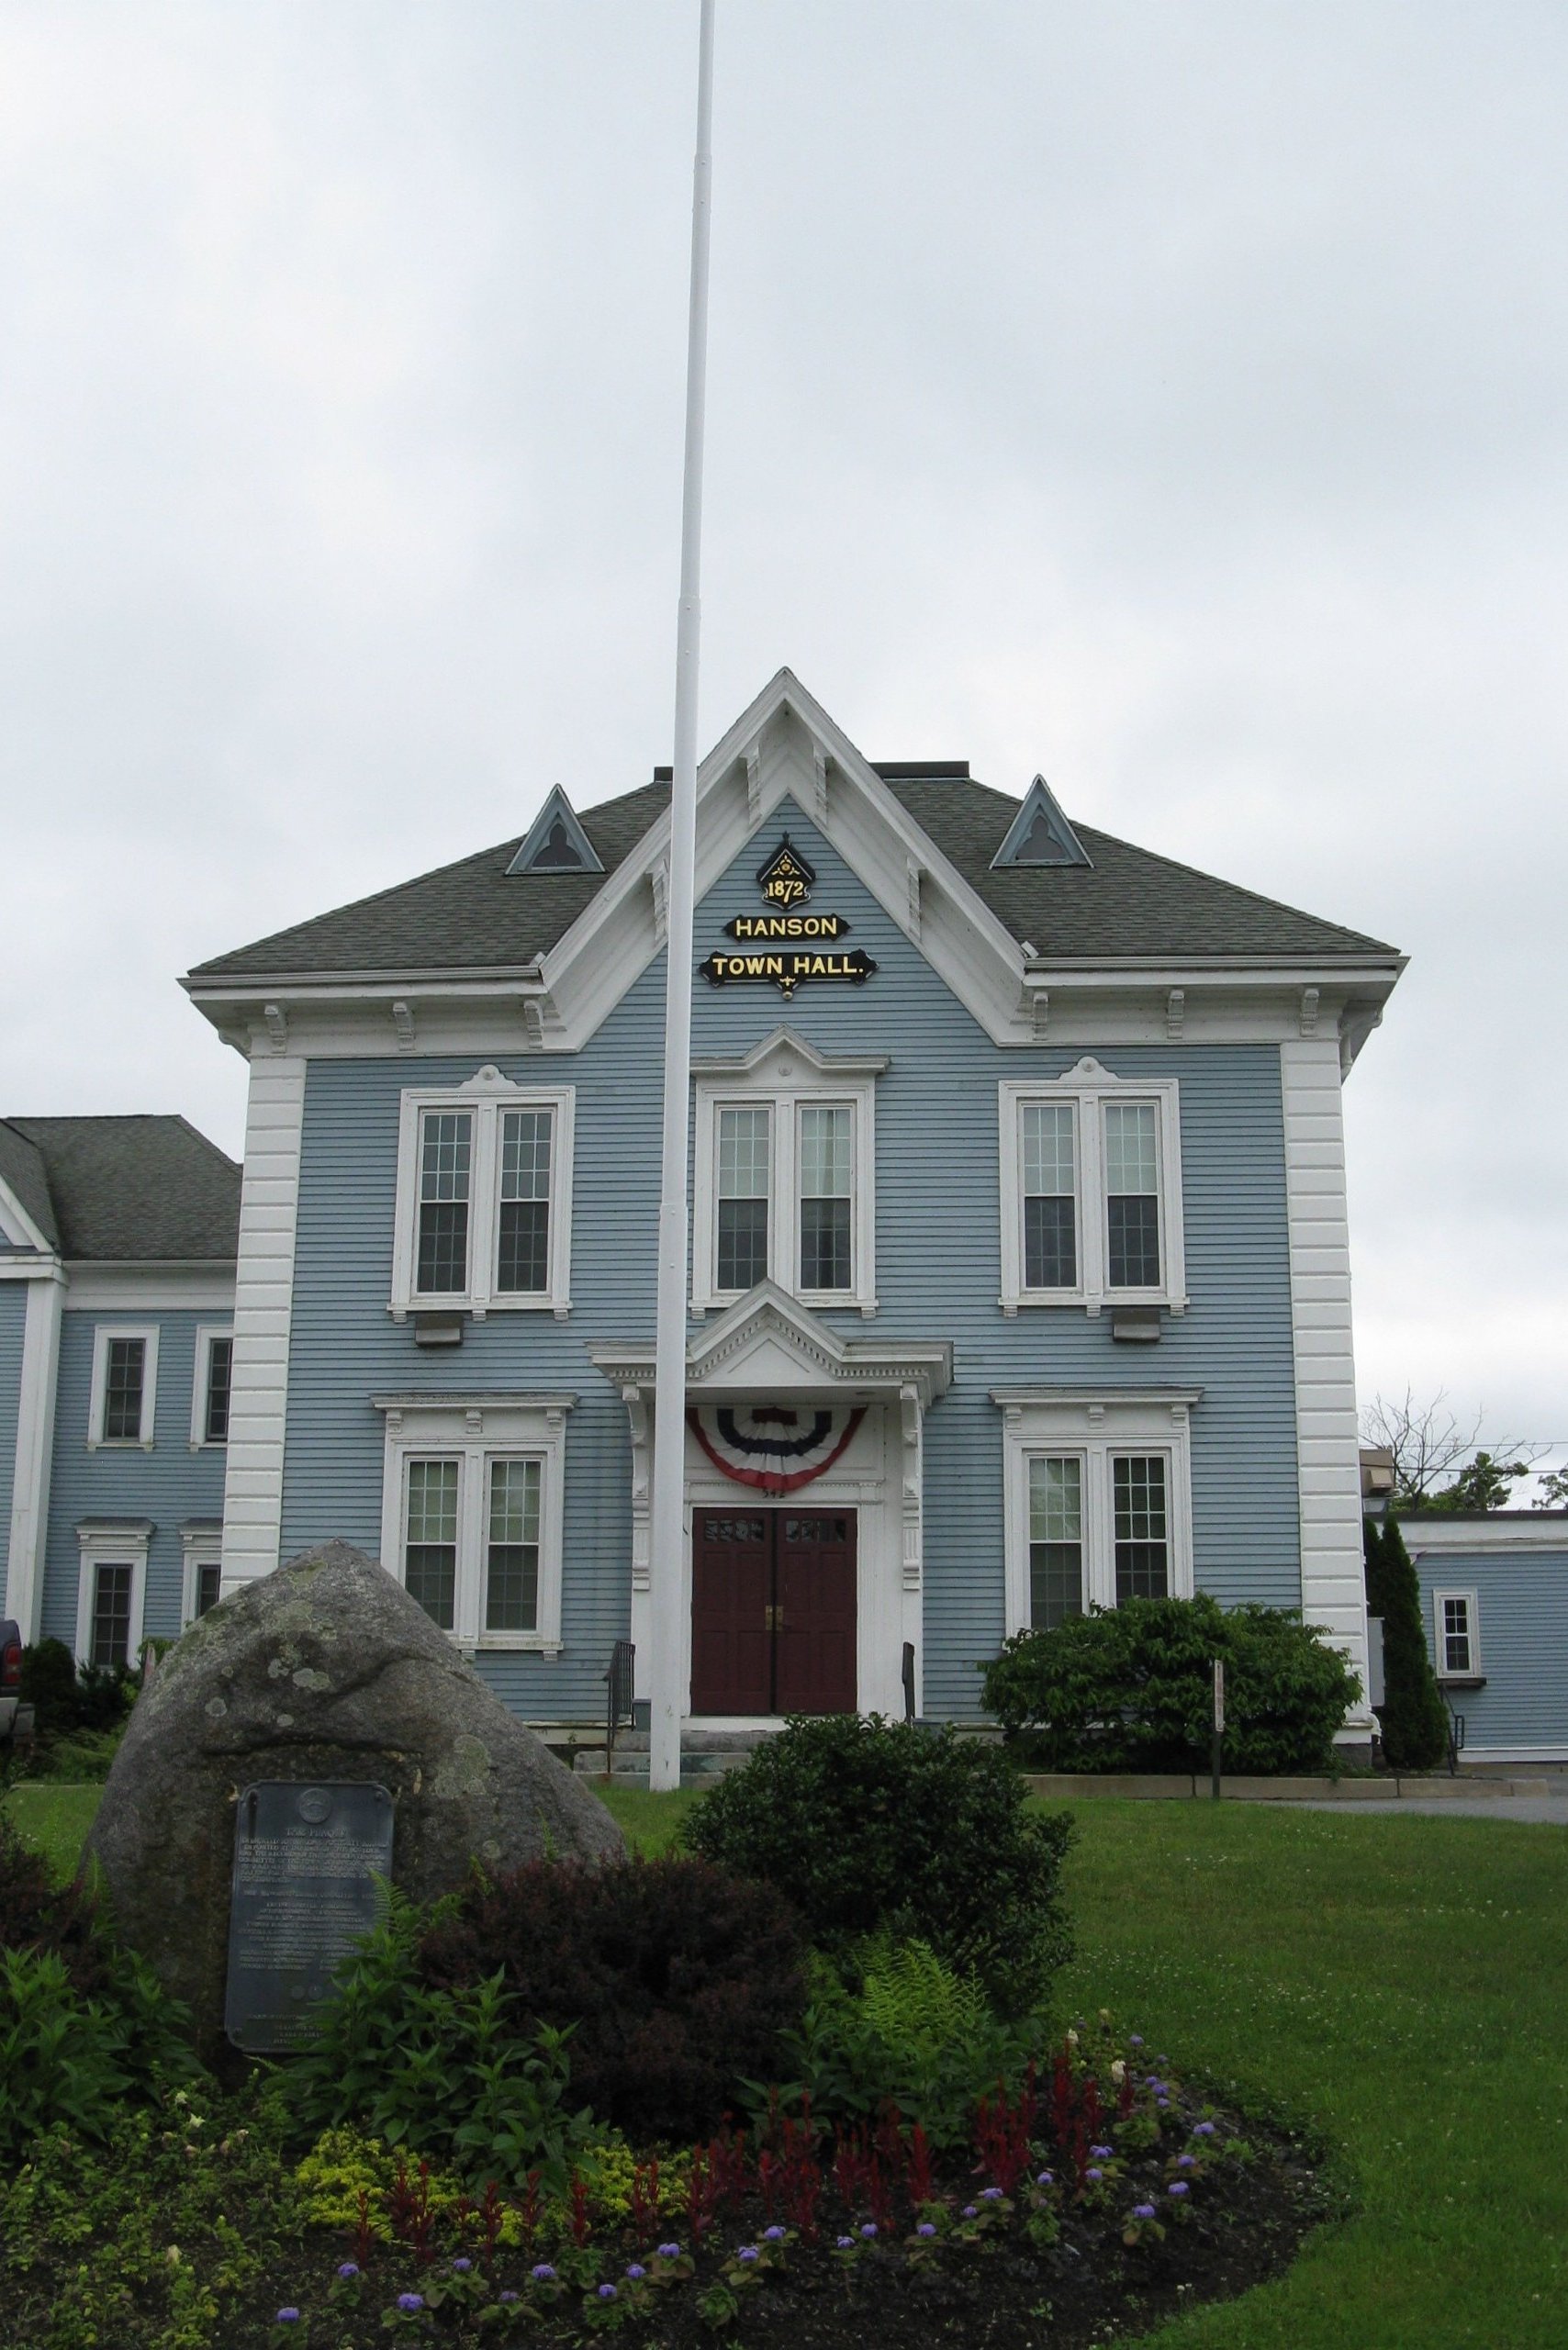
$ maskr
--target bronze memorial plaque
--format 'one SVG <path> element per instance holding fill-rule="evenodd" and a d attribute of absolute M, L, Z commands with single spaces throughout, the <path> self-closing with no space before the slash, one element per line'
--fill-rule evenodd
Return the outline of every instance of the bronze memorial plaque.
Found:
<path fill-rule="evenodd" d="M 257 1783 L 244 1788 L 238 1798 L 224 2028 L 236 2045 L 249 2053 L 281 2053 L 302 2043 L 311 2004 L 324 1996 L 334 1967 L 382 1913 L 381 1886 L 391 1874 L 394 1806 L 386 1788 L 365 1783 Z"/>

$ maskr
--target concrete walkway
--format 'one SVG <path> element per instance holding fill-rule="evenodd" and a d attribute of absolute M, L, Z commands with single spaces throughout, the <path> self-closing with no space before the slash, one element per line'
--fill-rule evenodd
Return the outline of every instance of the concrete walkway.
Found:
<path fill-rule="evenodd" d="M 1428 1816 L 1458 1816 L 1568 1827 L 1568 1795 L 1556 1796 L 1454 1796 L 1439 1800 L 1414 1795 L 1393 1800 L 1365 1800 L 1350 1804 L 1320 1798 L 1287 1801 L 1280 1808 L 1312 1808 L 1340 1813 L 1418 1814 Z"/>

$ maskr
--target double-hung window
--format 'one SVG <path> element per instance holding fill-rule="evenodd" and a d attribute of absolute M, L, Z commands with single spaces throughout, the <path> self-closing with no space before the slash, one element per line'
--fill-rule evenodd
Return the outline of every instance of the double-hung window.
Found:
<path fill-rule="evenodd" d="M 94 1518 L 78 1521 L 77 1532 L 80 1558 L 75 1653 L 79 1661 L 107 1669 L 134 1665 L 140 1651 L 149 1539 L 152 1530 L 151 1520 Z"/>
<path fill-rule="evenodd" d="M 95 1330 L 87 1440 L 89 1450 L 104 1446 L 152 1448 L 154 1435 L 159 1330 L 156 1326 L 137 1326 L 108 1325 Z"/>
<path fill-rule="evenodd" d="M 1054 1628 L 1069 1617 L 1143 1596 L 1190 1595 L 1193 1588 L 1189 1411 L 1199 1396 L 1196 1390 L 1084 1391 L 994 1390 L 1003 1417 L 1008 1630 Z"/>
<path fill-rule="evenodd" d="M 1474 1591 L 1434 1590 L 1433 1604 L 1438 1679 L 1470 1680 L 1481 1676 L 1479 1642 L 1477 1596 Z"/>
<path fill-rule="evenodd" d="M 1009 1315 L 1028 1304 L 1078 1304 L 1096 1315 L 1106 1305 L 1156 1303 L 1180 1311 L 1186 1304 L 1180 1149 L 1179 1091 L 1177 1080 L 1122 1079 L 1087 1058 L 1057 1080 L 1003 1080 L 999 1093 L 1002 1305 Z"/>
<path fill-rule="evenodd" d="M 854 1305 L 868 1313 L 875 1310 L 874 1080 L 884 1064 L 828 1061 L 788 1031 L 779 1031 L 744 1063 L 701 1063 L 696 1069 L 696 1182 L 693 1222 L 693 1302 L 697 1308 L 731 1304 L 766 1278 L 812 1304 Z"/>
<path fill-rule="evenodd" d="M 439 1628 L 466 1649 L 531 1649 L 554 1653 L 561 1644 L 562 1524 L 565 1423 L 573 1398 L 490 1393 L 464 1397 L 377 1396 L 386 1425 L 383 1518 L 383 1561 Z"/>
<path fill-rule="evenodd" d="M 574 1090 L 520 1086 L 487 1066 L 464 1086 L 444 1093 L 408 1091 L 402 1097 L 391 1310 L 398 1320 L 414 1311 L 458 1307 L 480 1316 L 496 1310 L 547 1309 L 564 1316 L 569 1309 L 570 1226 Z"/>
<path fill-rule="evenodd" d="M 196 1331 L 190 1436 L 191 1450 L 226 1444 L 229 1433 L 233 1367 L 233 1339 L 230 1328 L 202 1326 Z"/>

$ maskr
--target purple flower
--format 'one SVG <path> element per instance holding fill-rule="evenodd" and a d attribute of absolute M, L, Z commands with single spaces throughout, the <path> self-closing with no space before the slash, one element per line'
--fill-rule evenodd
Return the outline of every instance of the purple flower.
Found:
<path fill-rule="evenodd" d="M 361 2273 L 358 2265 L 351 2261 L 341 2265 L 337 2271 L 339 2278 L 346 2281 L 358 2277 Z"/>
<path fill-rule="evenodd" d="M 277 2311 L 274 2322 L 281 2324 L 289 2324 L 298 2322 L 300 2316 L 299 2309 L 293 2307 L 287 2307 Z"/>
<path fill-rule="evenodd" d="M 678 2243 L 670 2242 L 657 2246 L 658 2255 L 662 2258 L 672 2260 L 680 2256 L 681 2248 Z"/>
<path fill-rule="evenodd" d="M 602 2283 L 598 2288 L 598 2298 L 602 2301 L 615 2300 L 618 2297 L 617 2288 L 610 2283 Z"/>
<path fill-rule="evenodd" d="M 1088 2180 L 1098 2182 L 1103 2178 L 1103 2171 L 1099 2166 L 1090 2166 L 1086 2169 L 1085 2176 Z"/>
<path fill-rule="evenodd" d="M 854 2248 L 855 2239 L 848 2235 L 840 2235 L 835 2239 L 836 2248 L 841 2249 Z"/>
<path fill-rule="evenodd" d="M 534 2280 L 542 2282 L 554 2281 L 557 2274 L 550 2264 L 541 2263 L 532 2267 L 532 2274 Z"/>
<path fill-rule="evenodd" d="M 744 2245 L 738 2248 L 736 2255 L 737 2260 L 744 2264 L 753 2264 L 758 2257 L 757 2247 L 751 2245 Z"/>
<path fill-rule="evenodd" d="M 994 2200 L 1001 2199 L 1002 2191 L 1000 2188 L 991 2187 L 981 2191 L 981 2199 L 988 2200 Z"/>
<path fill-rule="evenodd" d="M 1194 2165 L 1196 2158 L 1190 2154 L 1183 2153 L 1176 2158 L 1179 2167 L 1190 2167 Z"/>
<path fill-rule="evenodd" d="M 404 2293 L 397 2297 L 397 2307 L 401 2311 L 411 2314 L 416 2313 L 425 2307 L 423 2296 L 416 2293 Z"/>
<path fill-rule="evenodd" d="M 1114 2158 L 1114 2149 L 1111 2144 L 1093 2145 L 1090 2151 L 1098 2160 L 1109 2160 Z"/>
<path fill-rule="evenodd" d="M 452 2266 L 454 2274 L 465 2275 L 470 2273 L 473 2266 L 471 2259 L 462 2256 L 453 2259 Z"/>
<path fill-rule="evenodd" d="M 973 2204 L 963 2207 L 962 2215 L 965 2219 L 974 2219 L 978 2217 L 978 2206 Z"/>
<path fill-rule="evenodd" d="M 635 2263 L 629 2265 L 625 2273 L 628 2279 L 633 2281 L 643 2280 L 646 2274 L 645 2267 L 639 2264 Z"/>
<path fill-rule="evenodd" d="M 1166 2111 L 1170 2109 L 1170 2101 L 1168 2098 L 1161 2096 L 1156 2099 L 1158 2110 Z"/>
<path fill-rule="evenodd" d="M 1200 2121 L 1193 2125 L 1192 2134 L 1195 2137 L 1208 2137 L 1215 2134 L 1215 2125 L 1211 2121 Z"/>
<path fill-rule="evenodd" d="M 935 2224 L 929 2222 L 923 2222 L 918 2225 L 915 2232 L 918 2237 L 924 2238 L 933 2238 L 936 2233 Z"/>
<path fill-rule="evenodd" d="M 764 2231 L 764 2241 L 771 2243 L 782 2242 L 786 2232 L 782 2227 L 775 2225 L 769 2227 Z"/>
<path fill-rule="evenodd" d="M 1048 2187 L 1054 2184 L 1054 2175 L 1048 2168 L 1037 2175 L 1036 2184 L 1041 2187 Z"/>
<path fill-rule="evenodd" d="M 1182 2197 L 1187 2195 L 1189 2191 L 1189 2183 L 1184 2180 L 1178 2180 L 1171 2183 L 1168 2191 L 1172 2197 Z"/>
<path fill-rule="evenodd" d="M 1144 2043 L 1142 2036 L 1135 2033 L 1129 2036 L 1129 2045 L 1133 2047 L 1141 2047 Z"/>
<path fill-rule="evenodd" d="M 501 2304 L 510 2304 L 516 2303 L 521 2297 L 515 2290 L 508 2289 L 499 2293 L 498 2300 Z"/>
<path fill-rule="evenodd" d="M 874 2239 L 878 2233 L 878 2229 L 876 2223 L 872 2222 L 862 2223 L 859 2232 L 863 2239 Z"/>
<path fill-rule="evenodd" d="M 1156 2215 L 1156 2207 L 1149 2203 L 1142 2203 L 1133 2208 L 1132 2216 L 1135 2220 L 1142 2221 L 1152 2220 Z"/>

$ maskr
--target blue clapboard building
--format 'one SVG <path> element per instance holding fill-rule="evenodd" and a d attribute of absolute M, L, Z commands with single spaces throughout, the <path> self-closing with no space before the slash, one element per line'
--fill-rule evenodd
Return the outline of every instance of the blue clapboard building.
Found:
<path fill-rule="evenodd" d="M 1010 1630 L 1138 1593 L 1193 1591 L 1301 1607 L 1364 1669 L 1365 1627 L 1340 1090 L 1402 968 L 1394 949 L 1071 822 L 1039 778 L 1020 802 L 972 779 L 963 760 L 872 764 L 787 670 L 734 723 L 700 770 L 684 1677 L 694 1720 L 746 1727 L 793 1710 L 902 1709 L 906 1650 L 923 1714 L 974 1718 L 980 1667 Z M 221 1584 L 230 1590 L 316 1539 L 342 1535 L 382 1558 L 521 1715 L 554 1726 L 598 1718 L 613 1643 L 646 1643 L 668 783 L 662 773 L 623 797 L 579 812 L 556 790 L 526 835 L 202 965 L 184 984 L 252 1070 L 242 1192 L 224 1277 L 194 1274 L 196 1232 L 160 1239 L 159 1281 L 109 1310 L 62 1241 L 13 1212 L 17 1168 L 0 1160 L 0 1400 L 39 1375 L 32 1291 L 55 1281 L 59 1404 L 49 1444 L 23 1402 L 9 1561 L 11 1612 L 90 1641 L 101 1567 L 130 1564 L 129 1628 L 173 1629 L 217 1580 L 180 1527 L 218 1516 L 217 1446 L 199 1434 L 202 1363 L 225 1345 Z M 152 1449 L 108 1434 L 120 1327 L 159 1328 Z M 152 1528 L 111 1559 L 91 1519 Z M 176 1264 L 200 1290 L 175 1321 Z M 21 1261 L 54 1246 L 55 1274 Z"/>

